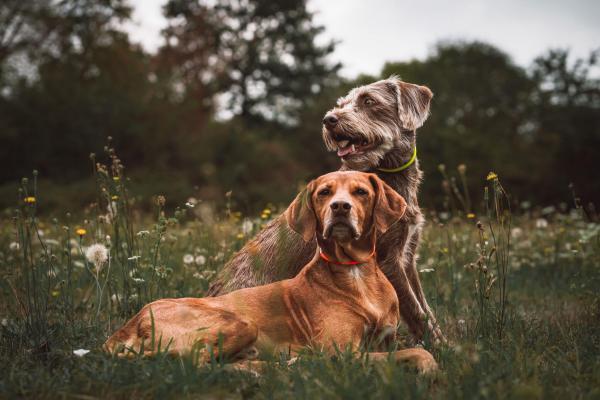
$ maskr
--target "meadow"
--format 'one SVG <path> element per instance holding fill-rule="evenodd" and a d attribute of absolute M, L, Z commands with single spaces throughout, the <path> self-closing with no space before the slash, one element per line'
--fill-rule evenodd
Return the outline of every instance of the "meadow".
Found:
<path fill-rule="evenodd" d="M 155 299 L 167 297 L 202 296 L 216 273 L 236 250 L 284 208 L 268 204 L 260 215 L 243 215 L 235 210 L 230 192 L 219 206 L 193 198 L 178 206 L 169 203 L 168 193 L 144 200 L 128 190 L 128 179 L 114 150 L 108 149 L 105 164 L 95 162 L 93 179 L 97 188 L 97 200 L 84 209 L 40 216 L 45 194 L 37 192 L 37 173 L 22 181 L 13 207 L 2 212 L 0 223 L 0 398 L 349 398 L 423 398 L 432 399 L 499 398 L 541 399 L 556 398 L 589 399 L 600 397 L 600 223 L 576 204 L 558 208 L 511 202 L 496 173 L 481 178 L 484 201 L 478 213 L 472 212 L 467 191 L 457 188 L 453 179 L 446 177 L 451 187 L 447 212 L 427 212 L 427 222 L 420 250 L 419 268 L 425 291 L 450 344 L 434 346 L 427 337 L 424 344 L 437 358 L 442 370 L 431 376 L 418 376 L 414 371 L 390 362 L 374 364 L 343 351 L 333 356 L 308 352 L 288 367 L 288 353 L 272 358 L 262 374 L 233 370 L 220 358 L 201 364 L 190 358 L 172 358 L 164 354 L 151 358 L 118 359 L 102 352 L 101 347 L 108 336 L 143 305 Z M 401 326 L 399 347 L 409 338 Z M 143 211 L 151 203 L 152 212 Z"/>

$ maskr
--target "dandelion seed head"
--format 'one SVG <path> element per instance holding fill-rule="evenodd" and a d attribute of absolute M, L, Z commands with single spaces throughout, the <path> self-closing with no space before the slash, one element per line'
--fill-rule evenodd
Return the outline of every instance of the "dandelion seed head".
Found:
<path fill-rule="evenodd" d="M 206 257 L 203 255 L 199 255 L 195 257 L 195 263 L 199 266 L 201 266 L 205 264 L 206 262 Z"/>
<path fill-rule="evenodd" d="M 85 254 L 88 261 L 93 264 L 99 270 L 102 266 L 108 259 L 108 249 L 104 245 L 96 243 L 92 245 L 87 248 Z"/>
<path fill-rule="evenodd" d="M 183 257 L 183 263 L 187 265 L 194 263 L 194 256 L 190 254 L 185 254 Z"/>

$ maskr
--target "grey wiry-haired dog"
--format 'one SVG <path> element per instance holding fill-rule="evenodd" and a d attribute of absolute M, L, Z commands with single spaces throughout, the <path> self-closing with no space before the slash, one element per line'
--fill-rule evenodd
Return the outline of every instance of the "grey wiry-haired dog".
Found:
<path fill-rule="evenodd" d="M 378 240 L 376 250 L 378 263 L 396 290 L 400 304 L 402 317 L 417 340 L 422 338 L 427 329 L 435 340 L 445 340 L 424 295 L 416 266 L 416 253 L 424 220 L 418 205 L 417 196 L 421 175 L 416 158 L 416 129 L 422 126 L 428 116 L 432 93 L 428 88 L 404 82 L 395 77 L 353 89 L 347 96 L 339 99 L 336 106 L 326 114 L 323 123 L 323 138 L 328 150 L 336 151 L 342 162 L 342 170 L 373 171 L 407 200 L 407 209 L 401 223 L 396 224 Z M 240 288 L 260 285 L 294 276 L 315 255 L 316 243 L 313 237 L 302 238 L 288 227 L 284 218 L 280 216 L 274 220 L 252 240 L 243 247 L 225 266 L 209 290 L 210 295 L 222 294 Z M 303 191 L 299 196 L 307 196 Z"/>

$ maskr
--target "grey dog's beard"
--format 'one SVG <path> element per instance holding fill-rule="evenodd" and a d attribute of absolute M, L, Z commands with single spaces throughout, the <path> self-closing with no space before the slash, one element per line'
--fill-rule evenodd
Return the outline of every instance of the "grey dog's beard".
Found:
<path fill-rule="evenodd" d="M 356 154 L 346 158 L 341 159 L 342 163 L 349 169 L 360 171 L 366 171 L 378 167 L 389 151 L 393 148 L 392 143 L 383 143 L 361 154 Z"/>

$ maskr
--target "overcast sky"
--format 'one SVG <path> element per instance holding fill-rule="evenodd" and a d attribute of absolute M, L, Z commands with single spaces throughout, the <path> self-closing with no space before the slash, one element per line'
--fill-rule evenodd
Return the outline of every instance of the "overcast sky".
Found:
<path fill-rule="evenodd" d="M 333 39 L 340 41 L 331 60 L 343 62 L 343 74 L 351 78 L 361 72 L 375 74 L 379 72 L 385 61 L 397 61 L 425 57 L 437 41 L 452 39 L 478 39 L 494 44 L 510 54 L 518 64 L 526 66 L 538 55 L 551 47 L 568 47 L 576 56 L 586 56 L 592 49 L 600 47 L 600 0 L 435 0 L 405 1 L 383 0 L 309 0 L 309 9 L 315 12 L 316 22 L 326 28 L 322 40 Z M 160 9 L 166 0 L 130 0 L 134 8 L 133 23 L 129 28 L 132 37 L 150 51 L 155 50 L 161 42 L 160 30 L 166 25 Z"/>

